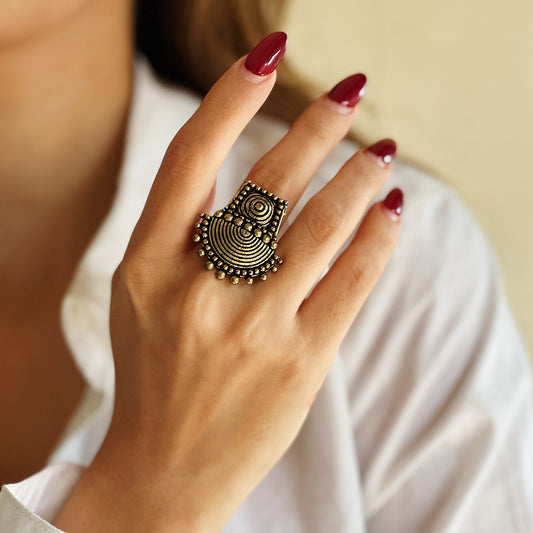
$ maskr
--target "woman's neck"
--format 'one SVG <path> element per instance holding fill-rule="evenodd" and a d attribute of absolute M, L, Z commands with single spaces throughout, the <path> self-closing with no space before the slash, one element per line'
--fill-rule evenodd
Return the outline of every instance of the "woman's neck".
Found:
<path fill-rule="evenodd" d="M 0 45 L 0 192 L 3 197 L 7 193 L 36 207 L 60 203 L 82 187 L 81 183 L 102 165 L 123 126 L 128 103 L 131 81 L 131 21 L 124 10 L 128 2 L 91 0 L 67 19 L 19 42 Z"/>
<path fill-rule="evenodd" d="M 132 26 L 130 0 L 89 0 L 66 20 L 44 29 L 39 33 L 12 43 L 0 43 L 0 243 L 0 274 L 10 273 L 25 279 L 31 272 L 23 272 L 30 257 L 46 250 L 46 257 L 68 249 L 67 256 L 78 256 L 82 251 L 73 249 L 85 245 L 109 206 L 120 164 L 132 82 Z M 63 260 L 55 256 L 55 264 Z M 56 242 L 49 242 L 52 235 Z"/>

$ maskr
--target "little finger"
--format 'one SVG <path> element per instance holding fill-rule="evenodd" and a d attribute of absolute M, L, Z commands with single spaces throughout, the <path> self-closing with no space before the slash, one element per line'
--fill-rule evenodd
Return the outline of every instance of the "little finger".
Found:
<path fill-rule="evenodd" d="M 381 274 L 396 245 L 400 232 L 403 195 L 399 188 L 390 192 L 385 200 L 374 205 L 369 209 L 352 241 L 303 303 L 299 311 L 300 317 L 309 342 L 318 347 L 340 343 Z"/>

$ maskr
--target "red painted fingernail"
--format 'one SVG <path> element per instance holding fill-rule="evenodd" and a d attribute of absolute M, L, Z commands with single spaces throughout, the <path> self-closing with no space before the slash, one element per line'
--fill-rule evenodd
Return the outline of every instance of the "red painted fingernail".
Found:
<path fill-rule="evenodd" d="M 287 35 L 283 32 L 274 32 L 266 37 L 256 45 L 248 55 L 245 62 L 245 68 L 254 74 L 261 76 L 266 76 L 270 74 L 275 70 L 282 58 L 285 52 Z"/>
<path fill-rule="evenodd" d="M 384 164 L 389 164 L 392 160 L 396 152 L 397 148 L 395 141 L 391 139 L 384 139 L 366 148 L 366 151 L 368 151 L 379 157 Z"/>
<path fill-rule="evenodd" d="M 384 206 L 399 216 L 401 214 L 403 205 L 403 193 L 401 189 L 397 188 L 391 190 L 387 196 L 384 201 Z"/>
<path fill-rule="evenodd" d="M 354 108 L 365 93 L 367 80 L 366 75 L 359 73 L 346 78 L 333 87 L 328 93 L 328 97 L 334 101 L 344 106 Z"/>

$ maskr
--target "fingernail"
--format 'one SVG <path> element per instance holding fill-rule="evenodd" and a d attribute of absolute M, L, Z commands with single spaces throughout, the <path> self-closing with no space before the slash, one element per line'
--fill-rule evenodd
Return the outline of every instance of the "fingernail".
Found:
<path fill-rule="evenodd" d="M 395 141 L 391 139 L 383 139 L 365 149 L 365 152 L 368 152 L 377 158 L 378 163 L 382 166 L 388 165 L 393 159 L 396 152 L 397 148 Z"/>
<path fill-rule="evenodd" d="M 274 32 L 266 37 L 256 45 L 248 55 L 245 62 L 245 68 L 249 71 L 256 75 L 262 76 L 266 76 L 272 73 L 276 68 L 280 62 L 285 52 L 287 35 L 283 32 Z"/>
<path fill-rule="evenodd" d="M 350 76 L 341 81 L 330 90 L 327 96 L 332 100 L 348 108 L 354 108 L 366 92 L 366 87 L 367 79 L 365 75 L 361 73 L 358 73 Z"/>
<path fill-rule="evenodd" d="M 403 203 L 403 194 L 402 189 L 396 188 L 389 192 L 383 203 L 386 208 L 396 215 L 400 215 L 402 211 Z"/>

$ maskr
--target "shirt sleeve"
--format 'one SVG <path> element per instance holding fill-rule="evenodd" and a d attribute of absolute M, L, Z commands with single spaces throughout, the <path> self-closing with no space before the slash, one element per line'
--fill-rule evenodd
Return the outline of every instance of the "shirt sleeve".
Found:
<path fill-rule="evenodd" d="M 0 531 L 7 533 L 63 533 L 52 525 L 63 505 L 79 480 L 85 467 L 69 463 L 62 463 L 53 465 L 18 483 L 3 486 L 0 495 Z"/>
<path fill-rule="evenodd" d="M 422 189 L 406 184 L 406 206 L 400 243 L 385 273 L 345 341 L 343 349 L 346 363 L 357 453 L 365 502 L 367 527 L 370 533 L 389 533 L 399 531 L 414 533 L 529 533 L 533 531 L 533 401 L 532 383 L 527 354 L 507 305 L 496 261 L 478 226 L 457 199 L 442 184 L 426 185 Z"/>

